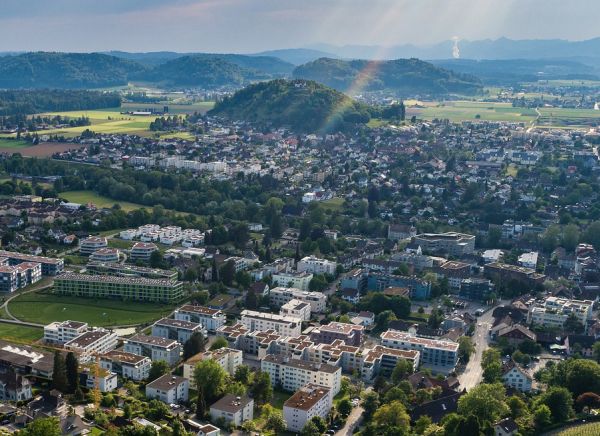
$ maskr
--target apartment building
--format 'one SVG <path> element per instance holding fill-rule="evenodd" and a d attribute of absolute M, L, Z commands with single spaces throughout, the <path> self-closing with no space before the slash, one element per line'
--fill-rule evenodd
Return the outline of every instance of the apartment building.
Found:
<path fill-rule="evenodd" d="M 548 297 L 540 304 L 535 304 L 529 307 L 527 321 L 528 323 L 546 327 L 562 328 L 568 318 L 572 313 L 585 327 L 588 322 L 592 320 L 593 314 L 593 301 L 589 300 L 580 300 L 555 297 Z"/>
<path fill-rule="evenodd" d="M 246 396 L 237 396 L 230 394 L 226 394 L 226 395 L 210 406 L 210 411 L 211 421 L 216 422 L 221 419 L 222 419 L 234 426 L 240 426 L 245 422 L 253 419 L 254 400 Z"/>
<path fill-rule="evenodd" d="M 183 377 L 175 376 L 171 374 L 166 374 L 147 384 L 145 390 L 147 399 L 157 399 L 167 404 L 178 404 L 187 401 L 189 397 L 189 381 Z"/>
<path fill-rule="evenodd" d="M 283 410 L 284 419 L 287 425 L 287 430 L 291 432 L 300 432 L 309 421 L 316 416 L 326 419 L 332 404 L 332 396 L 329 389 L 319 385 L 311 384 L 302 387 L 284 403 Z"/>
<path fill-rule="evenodd" d="M 97 372 L 93 367 L 86 365 L 79 368 L 79 385 L 91 390 L 98 386 L 99 391 L 103 393 L 110 392 L 118 388 L 118 375 L 114 372 L 101 367 Z"/>
<path fill-rule="evenodd" d="M 283 316 L 289 316 L 299 318 L 303 321 L 309 321 L 311 317 L 311 311 L 310 304 L 297 299 L 293 299 L 281 306 L 279 314 Z"/>
<path fill-rule="evenodd" d="M 0 268 L 0 292 L 7 293 L 12 293 L 18 289 L 17 272 L 16 268 L 11 266 L 6 266 L 2 265 Z"/>
<path fill-rule="evenodd" d="M 41 271 L 43 276 L 54 276 L 61 273 L 64 268 L 64 263 L 63 259 L 53 258 L 23 254 L 4 250 L 0 250 L 0 258 L 6 258 L 8 261 L 8 266 L 14 266 L 26 262 L 41 263 Z"/>
<path fill-rule="evenodd" d="M 497 262 L 484 265 L 484 274 L 493 280 L 501 282 L 506 282 L 513 280 L 524 284 L 530 286 L 542 285 L 545 279 L 545 275 L 537 273 L 534 269 L 508 264 Z"/>
<path fill-rule="evenodd" d="M 414 242 L 420 246 L 426 252 L 444 252 L 454 256 L 461 256 L 474 253 L 475 247 L 475 235 L 453 232 L 440 233 L 442 234 L 427 233 L 416 235 L 414 238 Z"/>
<path fill-rule="evenodd" d="M 180 300 L 183 296 L 183 283 L 162 279 L 152 279 L 137 277 L 129 277 L 97 275 L 73 273 L 63 273 L 54 280 L 54 289 L 57 294 L 91 298 L 122 299 L 122 300 L 172 303 Z"/>
<path fill-rule="evenodd" d="M 149 262 L 151 256 L 153 252 L 158 250 L 158 247 L 154 243 L 142 242 L 136 242 L 132 247 L 130 251 L 130 259 L 135 262 L 136 261 Z"/>
<path fill-rule="evenodd" d="M 163 360 L 172 366 L 178 362 L 182 351 L 182 347 L 180 343 L 174 340 L 140 334 L 137 334 L 126 340 L 123 349 L 126 352 L 148 357 L 153 361 Z"/>
<path fill-rule="evenodd" d="M 538 256 L 539 256 L 538 252 L 528 252 L 521 254 L 518 258 L 517 263 L 521 266 L 535 270 L 538 262 Z"/>
<path fill-rule="evenodd" d="M 324 293 L 316 292 L 304 291 L 300 289 L 291 287 L 275 287 L 269 291 L 270 304 L 276 307 L 280 307 L 292 300 L 298 300 L 309 303 L 311 312 L 321 313 L 326 311 L 327 297 Z"/>
<path fill-rule="evenodd" d="M 328 274 L 333 275 L 336 273 L 337 263 L 325 259 L 321 259 L 314 256 L 308 256 L 303 258 L 298 262 L 297 267 L 297 272 L 306 272 L 314 274 Z"/>
<path fill-rule="evenodd" d="M 261 362 L 261 371 L 267 372 L 270 376 L 271 382 L 273 386 L 280 386 L 287 391 L 293 392 L 299 389 L 306 384 L 311 383 L 321 386 L 327 387 L 331 392 L 332 397 L 336 395 L 339 391 L 341 386 L 341 375 L 342 371 L 341 367 L 327 364 L 315 363 L 291 358 L 290 356 L 278 354 L 268 354 Z"/>
<path fill-rule="evenodd" d="M 420 351 L 420 364 L 429 368 L 436 372 L 447 373 L 453 371 L 458 361 L 458 344 L 452 341 L 431 339 L 417 337 L 413 332 L 402 332 L 393 330 L 389 330 L 381 334 L 382 344 L 383 346 L 395 349 Z"/>
<path fill-rule="evenodd" d="M 313 274 L 306 272 L 279 272 L 273 274 L 272 277 L 273 284 L 277 286 L 281 286 L 297 288 L 303 291 L 308 291 L 309 287 L 309 284 L 313 277 Z"/>
<path fill-rule="evenodd" d="M 99 328 L 86 332 L 64 344 L 64 349 L 78 353 L 80 362 L 85 362 L 91 358 L 96 354 L 102 354 L 114 349 L 115 349 L 118 343 L 118 336 L 114 332 Z"/>
<path fill-rule="evenodd" d="M 183 344 L 188 341 L 191 336 L 195 333 L 201 333 L 206 338 L 207 334 L 201 323 L 197 323 L 169 318 L 162 318 L 152 326 L 152 336 L 175 340 Z"/>
<path fill-rule="evenodd" d="M 111 262 L 100 262 L 90 261 L 86 266 L 86 272 L 92 274 L 111 275 L 127 277 L 138 277 L 154 279 L 164 279 L 173 281 L 177 281 L 178 273 L 174 270 L 167 270 L 155 268 L 150 268 L 127 264 Z"/>
<path fill-rule="evenodd" d="M 447 278 L 450 289 L 455 292 L 459 290 L 461 285 L 462 280 L 469 278 L 471 274 L 471 265 L 467 263 L 455 261 L 448 261 L 433 270 L 439 276 Z"/>
<path fill-rule="evenodd" d="M 220 310 L 208 308 L 209 307 L 190 305 L 185 305 L 174 311 L 174 319 L 201 324 L 208 332 L 214 333 L 226 323 L 226 315 Z"/>
<path fill-rule="evenodd" d="M 301 335 L 302 321 L 300 318 L 260 312 L 249 310 L 243 310 L 241 313 L 241 324 L 243 325 L 251 331 L 263 331 L 272 330 L 284 336 L 297 336 Z"/>
<path fill-rule="evenodd" d="M 119 249 L 106 247 L 107 248 L 102 248 L 95 251 L 88 257 L 91 262 L 112 262 L 114 263 L 119 261 L 120 253 Z"/>
<path fill-rule="evenodd" d="M 415 276 L 399 276 L 391 274 L 373 273 L 369 273 L 367 276 L 367 290 L 382 291 L 387 288 L 391 287 L 408 288 L 410 291 L 410 298 L 420 300 L 428 299 L 431 294 L 431 282 L 419 278 Z"/>
<path fill-rule="evenodd" d="M 80 255 L 84 256 L 88 256 L 97 251 L 104 248 L 108 247 L 108 242 L 106 237 L 92 236 L 88 236 L 90 237 L 80 240 L 79 249 Z"/>
<path fill-rule="evenodd" d="M 330 344 L 337 340 L 342 340 L 347 345 L 356 346 L 360 346 L 363 338 L 364 330 L 364 326 L 337 322 L 331 322 L 328 324 L 314 328 L 310 334 L 311 341 L 318 343 Z"/>
<path fill-rule="evenodd" d="M 414 226 L 405 224 L 389 224 L 388 227 L 388 233 L 387 237 L 391 240 L 400 240 L 409 239 L 416 236 L 416 229 Z"/>
<path fill-rule="evenodd" d="M 45 343 L 50 344 L 62 345 L 78 337 L 90 329 L 87 323 L 76 321 L 67 320 L 60 322 L 54 322 L 45 326 L 44 329 L 44 335 L 43 339 Z"/>
<path fill-rule="evenodd" d="M 377 375 L 390 376 L 398 361 L 403 360 L 411 362 L 413 371 L 416 371 L 420 363 L 420 352 L 416 350 L 410 350 L 396 349 L 380 345 L 376 345 L 374 348 L 364 350 L 360 370 L 361 375 L 363 379 L 368 382 L 373 380 Z"/>
<path fill-rule="evenodd" d="M 141 381 L 148 378 L 151 366 L 151 362 L 150 358 L 127 352 L 120 350 L 112 350 L 100 356 L 100 367 L 115 373 L 124 378 L 136 381 Z"/>
<path fill-rule="evenodd" d="M 512 360 L 502 367 L 502 375 L 501 377 L 505 386 L 518 390 L 522 392 L 530 392 L 532 387 L 533 377 L 523 369 L 516 364 Z"/>
<path fill-rule="evenodd" d="M 187 378 L 190 382 L 190 386 L 194 388 L 194 370 L 198 363 L 204 360 L 211 359 L 217 362 L 222 369 L 227 372 L 230 376 L 234 376 L 236 368 L 242 364 L 243 360 L 243 354 L 241 350 L 226 347 L 215 350 L 203 352 L 197 354 L 191 357 L 183 363 L 183 377 Z"/>

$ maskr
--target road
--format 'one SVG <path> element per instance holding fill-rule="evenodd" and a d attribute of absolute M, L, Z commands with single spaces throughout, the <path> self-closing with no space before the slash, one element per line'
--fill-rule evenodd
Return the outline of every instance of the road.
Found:
<path fill-rule="evenodd" d="M 27 288 L 23 290 L 12 293 L 4 302 L 0 307 L 0 310 L 4 310 L 8 316 L 11 320 L 6 321 L 13 324 L 20 324 L 24 325 L 31 326 L 43 327 L 43 324 L 39 324 L 27 322 L 22 321 L 12 315 L 9 309 L 8 305 L 11 300 L 21 295 L 32 292 L 37 291 L 48 289 L 53 286 L 53 279 L 50 283 L 44 282 Z"/>
<path fill-rule="evenodd" d="M 471 389 L 478 385 L 482 379 L 483 371 L 481 367 L 481 362 L 483 351 L 489 348 L 490 341 L 489 334 L 493 321 L 492 313 L 495 307 L 487 311 L 477 319 L 477 325 L 473 337 L 472 337 L 475 348 L 475 352 L 471 357 L 463 373 L 458 376 L 461 388 Z"/>
<path fill-rule="evenodd" d="M 355 428 L 359 425 L 362 420 L 362 415 L 364 411 L 361 405 L 353 408 L 351 412 L 346 421 L 346 423 L 342 429 L 338 430 L 335 434 L 335 436 L 348 436 L 352 435 Z"/>

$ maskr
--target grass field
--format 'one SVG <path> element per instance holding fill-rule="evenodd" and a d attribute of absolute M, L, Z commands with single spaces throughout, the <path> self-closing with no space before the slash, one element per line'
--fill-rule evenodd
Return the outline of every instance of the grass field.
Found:
<path fill-rule="evenodd" d="M 61 198 L 64 198 L 70 202 L 84 204 L 91 202 L 98 208 L 110 208 L 115 204 L 119 204 L 123 210 L 127 212 L 145 207 L 145 206 L 138 204 L 122 201 L 113 200 L 107 197 L 102 196 L 88 190 L 84 190 L 80 191 L 66 191 L 59 194 Z"/>
<path fill-rule="evenodd" d="M 328 200 L 326 200 L 320 203 L 321 205 L 324 209 L 328 209 L 333 211 L 337 211 L 341 210 L 344 204 L 345 200 L 342 198 L 335 197 Z"/>
<path fill-rule="evenodd" d="M 0 338 L 7 340 L 13 340 L 17 342 L 33 342 L 38 340 L 43 337 L 43 330 L 39 328 L 21 325 L 17 325 L 1 322 L 0 325 Z"/>
<path fill-rule="evenodd" d="M 594 422 L 596 423 L 591 423 L 572 427 L 555 434 L 559 436 L 592 436 L 600 434 L 600 422 Z"/>
<path fill-rule="evenodd" d="M 25 141 L 8 139 L 4 138 L 0 138 L 0 152 L 8 152 L 11 150 L 17 151 L 24 148 L 31 146 L 31 143 Z"/>
<path fill-rule="evenodd" d="M 10 302 L 8 306 L 12 315 L 21 320 L 34 323 L 45 324 L 55 321 L 73 320 L 85 322 L 95 326 L 109 326 L 148 323 L 168 315 L 175 307 L 161 304 L 132 302 L 128 303 L 115 300 L 98 300 L 54 295 L 50 293 L 31 292 L 17 297 Z"/>

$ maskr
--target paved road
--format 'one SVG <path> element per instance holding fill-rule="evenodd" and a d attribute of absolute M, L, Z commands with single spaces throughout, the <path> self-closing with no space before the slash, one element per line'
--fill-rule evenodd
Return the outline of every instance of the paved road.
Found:
<path fill-rule="evenodd" d="M 481 367 L 481 362 L 483 351 L 489 348 L 490 340 L 489 335 L 489 331 L 492 327 L 493 321 L 492 313 L 494 308 L 493 307 L 477 319 L 477 325 L 473 337 L 472 337 L 475 348 L 475 352 L 471 357 L 463 373 L 458 376 L 461 388 L 465 388 L 469 390 L 478 385 L 482 379 L 483 371 Z"/>
<path fill-rule="evenodd" d="M 362 420 L 362 415 L 364 411 L 361 405 L 353 408 L 351 413 L 348 417 L 346 423 L 342 429 L 338 430 L 335 434 L 335 436 L 348 436 L 352 435 L 355 428 L 359 425 Z"/>

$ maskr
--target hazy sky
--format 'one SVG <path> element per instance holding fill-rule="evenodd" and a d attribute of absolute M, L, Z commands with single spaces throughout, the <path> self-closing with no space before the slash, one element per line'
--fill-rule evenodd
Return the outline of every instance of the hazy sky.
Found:
<path fill-rule="evenodd" d="M 115 49 L 133 51 L 171 50 L 175 51 L 250 52 L 268 49 L 300 47 L 322 42 L 339 45 L 352 44 L 389 46 L 410 43 L 422 45 L 438 42 L 456 36 L 462 39 L 481 39 L 505 36 L 513 39 L 558 38 L 577 40 L 599 36 L 600 0 L 0 0 L 0 51 L 37 50 L 76 51 L 99 51 Z"/>

